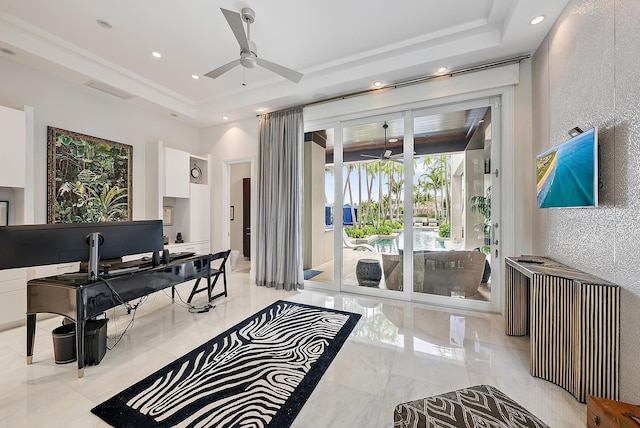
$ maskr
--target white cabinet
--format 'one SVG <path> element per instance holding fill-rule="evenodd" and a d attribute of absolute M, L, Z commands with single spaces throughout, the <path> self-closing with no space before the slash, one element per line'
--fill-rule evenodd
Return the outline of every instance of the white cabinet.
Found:
<path fill-rule="evenodd" d="M 196 242 L 177 244 L 171 244 L 164 247 L 172 253 L 187 252 L 193 252 L 197 254 L 206 254 L 210 253 L 210 249 L 209 240 L 201 242 Z"/>
<path fill-rule="evenodd" d="M 72 272 L 79 272 L 80 268 L 80 262 L 72 262 L 68 263 L 64 263 L 51 265 L 41 266 L 36 266 L 29 269 L 27 274 L 29 280 L 39 278 L 54 276 Z"/>
<path fill-rule="evenodd" d="M 189 153 L 167 147 L 164 147 L 164 197 L 189 198 L 190 192 L 189 183 L 190 157 Z"/>
<path fill-rule="evenodd" d="M 163 142 L 149 143 L 146 150 L 147 158 L 147 193 L 146 197 L 147 219 L 163 219 L 163 210 L 166 206 L 172 215 L 163 225 L 163 232 L 170 242 L 168 247 L 171 252 L 187 252 L 208 253 L 210 245 L 210 218 L 209 155 L 199 156 L 165 146 Z M 182 235 L 183 243 L 175 244 L 177 233 Z M 196 249 L 190 248 L 196 245 Z"/>
<path fill-rule="evenodd" d="M 16 269 L 0 270 L 0 326 L 9 323 L 14 323 L 25 320 L 26 308 L 26 285 L 27 279 L 26 268 L 20 268 Z"/>

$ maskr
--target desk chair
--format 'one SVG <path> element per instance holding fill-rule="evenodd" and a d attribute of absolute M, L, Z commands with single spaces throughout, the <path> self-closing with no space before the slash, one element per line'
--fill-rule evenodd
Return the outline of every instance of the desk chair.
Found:
<path fill-rule="evenodd" d="M 198 289 L 198 281 L 194 286 L 187 301 L 189 303 L 190 303 L 195 294 L 203 291 L 207 291 L 209 303 L 210 301 L 224 295 L 226 298 L 227 296 L 226 262 L 230 254 L 231 249 L 210 255 L 210 262 L 222 259 L 220 266 L 217 268 L 211 267 L 211 277 L 214 281 L 208 281 L 209 286 Z M 213 289 L 221 274 L 223 278 L 224 291 L 212 296 Z"/>

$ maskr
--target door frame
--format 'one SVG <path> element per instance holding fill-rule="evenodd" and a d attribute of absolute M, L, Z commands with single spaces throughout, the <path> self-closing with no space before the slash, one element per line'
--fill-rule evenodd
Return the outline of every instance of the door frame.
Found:
<path fill-rule="evenodd" d="M 250 262 L 250 280 L 255 281 L 256 255 L 256 233 L 254 233 L 256 229 L 257 215 L 257 156 L 245 156 L 247 157 L 232 158 L 223 160 L 222 177 L 222 207 L 230 207 L 230 180 L 231 168 L 233 165 L 249 163 L 251 172 L 251 194 L 250 223 L 252 231 L 250 241 L 250 249 L 251 253 Z M 222 223 L 223 230 L 224 248 L 230 248 L 230 230 L 231 228 L 228 210 L 223 210 L 226 214 Z"/>
<path fill-rule="evenodd" d="M 491 111 L 491 127 L 492 131 L 491 148 L 491 173 L 497 168 L 501 171 L 502 123 L 501 96 L 489 96 L 487 97 L 472 98 L 463 101 L 433 106 L 421 109 L 414 109 L 407 111 L 405 127 L 410 126 L 413 131 L 413 122 L 416 115 L 420 116 L 447 113 L 481 107 L 489 107 Z M 431 294 L 413 292 L 412 287 L 407 287 L 410 291 L 410 299 L 413 301 L 441 305 L 454 306 L 466 309 L 495 312 L 500 312 L 502 296 L 500 284 L 502 283 L 502 271 L 499 267 L 502 263 L 502 239 L 499 239 L 500 227 L 492 229 L 492 241 L 491 245 L 492 265 L 491 279 L 492 283 L 490 302 L 475 300 L 454 300 L 450 297 Z M 491 224 L 501 224 L 501 174 L 496 178 L 492 173 L 491 177 L 492 201 Z M 405 228 L 404 239 L 405 256 L 403 260 L 404 271 L 409 274 L 404 278 L 413 278 L 413 226 L 408 229 Z M 404 224 L 411 224 L 412 218 L 412 212 L 413 188 L 408 189 L 409 198 L 405 193 L 405 211 Z M 413 133 L 410 141 L 405 140 L 405 165 L 412 158 L 411 154 L 413 150 Z M 405 171 L 405 182 L 413 182 L 414 170 L 408 167 Z"/>
<path fill-rule="evenodd" d="M 369 104 L 355 100 L 342 107 L 333 102 L 329 107 L 312 108 L 312 119 L 305 121 L 305 130 L 327 126 L 331 126 L 336 130 L 334 162 L 336 166 L 335 200 L 342 200 L 341 183 L 342 154 L 341 123 L 349 120 L 413 110 L 417 110 L 486 98 L 499 97 L 501 101 L 499 108 L 501 143 L 499 148 L 501 161 L 500 170 L 500 200 L 491 198 L 500 208 L 501 215 L 499 233 L 501 252 L 492 265 L 492 275 L 498 279 L 491 285 L 498 288 L 492 294 L 492 300 L 488 311 L 502 313 L 504 309 L 504 255 L 513 255 L 517 247 L 515 243 L 515 227 L 516 223 L 514 201 L 520 200 L 515 191 L 515 86 L 518 82 L 518 68 L 503 67 L 507 77 L 493 73 L 473 73 L 476 80 L 489 76 L 497 78 L 490 83 L 484 84 L 485 88 L 473 91 L 466 89 L 464 84 L 454 90 L 444 90 L 445 95 L 439 97 L 432 95 L 431 99 L 401 103 L 390 101 L 378 103 L 386 106 L 371 109 Z M 334 240 L 334 260 L 342 259 L 342 242 L 337 235 Z M 342 263 L 335 263 L 335 284 L 340 290 L 342 274 Z M 446 301 L 435 301 L 430 303 L 445 306 L 452 306 Z M 395 299 L 406 300 L 411 298 L 395 294 Z M 342 219 L 334 218 L 334 223 L 341 224 Z M 477 87 L 478 83 L 474 81 L 471 85 Z M 503 201 L 511 201 L 510 205 Z M 407 129 L 405 125 L 405 139 Z"/>

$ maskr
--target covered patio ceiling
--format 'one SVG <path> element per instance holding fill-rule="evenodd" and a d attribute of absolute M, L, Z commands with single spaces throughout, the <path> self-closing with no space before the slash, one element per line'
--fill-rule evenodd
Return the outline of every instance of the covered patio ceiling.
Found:
<path fill-rule="evenodd" d="M 472 149 L 483 149 L 485 131 L 491 122 L 491 110 L 487 107 L 473 109 L 419 116 L 415 117 L 414 124 L 414 151 L 416 156 L 420 156 L 456 152 Z M 348 162 L 372 160 L 371 156 L 380 157 L 386 148 L 392 151 L 392 155 L 403 154 L 404 133 L 403 118 L 384 121 L 378 121 L 343 128 L 343 161 Z M 305 141 L 313 141 L 326 149 L 326 164 L 333 164 L 334 140 L 333 129 L 305 133 Z M 389 125 L 386 133 L 387 141 L 385 146 L 385 133 L 383 127 L 384 122 Z"/>

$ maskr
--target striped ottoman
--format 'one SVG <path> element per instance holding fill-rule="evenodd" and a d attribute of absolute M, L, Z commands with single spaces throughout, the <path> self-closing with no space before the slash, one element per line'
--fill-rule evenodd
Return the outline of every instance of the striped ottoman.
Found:
<path fill-rule="evenodd" d="M 397 405 L 394 412 L 394 428 L 418 428 L 453 427 L 465 428 L 486 427 L 499 428 L 524 427 L 549 428 L 546 424 L 499 390 L 489 385 L 479 385 Z"/>

